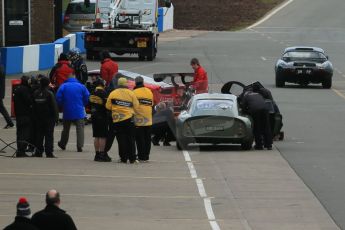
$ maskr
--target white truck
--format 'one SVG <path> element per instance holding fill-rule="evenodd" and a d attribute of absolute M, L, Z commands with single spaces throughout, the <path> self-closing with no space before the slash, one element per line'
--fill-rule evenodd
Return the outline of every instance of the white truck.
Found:
<path fill-rule="evenodd" d="M 85 33 L 85 44 L 87 59 L 98 59 L 100 56 L 100 52 L 106 50 L 114 53 L 118 55 L 122 55 L 127 53 L 132 54 L 138 54 L 139 60 L 146 60 L 151 61 L 155 59 L 157 51 L 158 35 L 158 5 L 159 0 L 96 0 L 96 20 L 92 25 L 82 27 L 82 29 Z M 171 0 L 164 0 L 165 7 L 171 7 Z M 85 0 L 85 5 L 91 0 Z"/>

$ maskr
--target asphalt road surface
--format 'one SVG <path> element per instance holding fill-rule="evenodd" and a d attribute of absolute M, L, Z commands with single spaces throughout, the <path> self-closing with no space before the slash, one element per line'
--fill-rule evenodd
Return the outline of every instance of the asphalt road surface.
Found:
<path fill-rule="evenodd" d="M 21 159 L 1 158 L 0 163 L 0 220 L 1 226 L 10 221 L 14 212 L 16 199 L 22 194 L 28 197 L 35 211 L 43 206 L 43 193 L 53 186 L 62 192 L 63 206 L 75 219 L 80 229 L 263 229 L 337 229 L 329 214 L 340 228 L 345 229 L 345 182 L 344 135 L 345 125 L 342 115 L 345 111 L 345 68 L 342 64 L 345 53 L 344 40 L 345 30 L 344 17 L 345 3 L 341 0 L 296 0 L 270 19 L 257 27 L 237 32 L 211 32 L 184 39 L 184 34 L 171 42 L 160 43 L 158 58 L 153 62 L 138 62 L 135 57 L 123 57 L 118 59 L 120 68 L 148 75 L 160 72 L 190 72 L 189 60 L 196 56 L 208 71 L 212 92 L 218 92 L 222 83 L 233 80 L 249 83 L 259 80 L 271 90 L 284 116 L 285 141 L 275 143 L 275 151 L 256 151 L 244 152 L 235 147 L 223 146 L 192 147 L 188 152 L 178 152 L 175 147 L 153 147 L 151 162 L 147 164 L 131 165 L 96 163 L 92 161 L 92 143 L 90 126 L 86 128 L 86 144 L 84 153 L 75 153 L 75 134 L 71 132 L 71 143 L 65 152 L 56 149 L 57 159 Z M 291 86 L 279 90 L 274 87 L 274 64 L 284 48 L 291 45 L 309 45 L 320 46 L 326 50 L 336 69 L 332 90 L 325 90 L 318 86 L 303 88 Z M 14 140 L 15 129 L 0 132 L 0 137 L 7 141 Z M 99 62 L 88 62 L 89 69 L 99 68 Z M 56 142 L 61 131 L 61 125 L 56 132 Z M 116 144 L 111 155 L 116 159 Z"/>

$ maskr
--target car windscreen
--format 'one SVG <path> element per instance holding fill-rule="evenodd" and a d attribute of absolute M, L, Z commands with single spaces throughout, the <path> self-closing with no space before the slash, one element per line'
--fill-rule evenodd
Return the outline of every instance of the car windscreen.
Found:
<path fill-rule="evenodd" d="M 298 60 L 306 60 L 304 59 L 311 60 L 325 60 L 327 59 L 325 55 L 319 52 L 311 51 L 290 51 L 292 52 L 288 52 L 283 55 L 283 60 L 291 61 Z"/>
<path fill-rule="evenodd" d="M 95 3 L 91 3 L 89 7 L 86 7 L 84 3 L 69 3 L 67 8 L 66 10 L 66 14 L 94 14 L 95 12 Z"/>
<path fill-rule="evenodd" d="M 197 100 L 195 108 L 197 110 L 211 110 L 215 111 L 219 110 L 220 111 L 231 110 L 234 104 L 234 103 L 232 100 L 228 99 L 225 100 L 221 99 L 200 99 L 198 100 Z"/>

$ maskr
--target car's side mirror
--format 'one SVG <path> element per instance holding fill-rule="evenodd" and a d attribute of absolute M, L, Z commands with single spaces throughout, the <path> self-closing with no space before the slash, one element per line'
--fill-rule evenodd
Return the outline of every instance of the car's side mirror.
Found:
<path fill-rule="evenodd" d="M 326 56 L 326 59 L 329 60 L 329 56 Z"/>
<path fill-rule="evenodd" d="M 170 8 L 172 4 L 171 0 L 167 0 L 163 1 L 165 2 L 165 7 Z"/>

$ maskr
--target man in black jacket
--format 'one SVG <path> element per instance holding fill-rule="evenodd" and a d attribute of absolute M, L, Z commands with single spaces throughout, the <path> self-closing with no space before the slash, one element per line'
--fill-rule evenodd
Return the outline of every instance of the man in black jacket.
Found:
<path fill-rule="evenodd" d="M 58 107 L 53 92 L 48 89 L 49 83 L 50 82 L 48 78 L 43 75 L 39 76 L 40 88 L 36 90 L 33 94 L 34 106 L 35 132 L 36 142 L 36 151 L 34 156 L 38 157 L 42 157 L 43 152 L 45 149 L 46 156 L 49 158 L 54 158 L 53 152 L 53 148 L 54 132 L 55 123 L 58 122 L 59 114 Z M 43 146 L 43 141 L 44 143 L 44 149 Z"/>
<path fill-rule="evenodd" d="M 29 157 L 24 153 L 30 141 L 32 125 L 32 108 L 33 104 L 32 97 L 32 93 L 29 84 L 29 76 L 22 76 L 21 80 L 21 84 L 17 86 L 14 90 L 13 95 L 15 112 L 16 116 L 17 126 L 17 148 L 16 157 Z"/>
<path fill-rule="evenodd" d="M 59 208 L 60 202 L 60 194 L 55 190 L 51 190 L 46 193 L 46 202 L 47 206 L 42 210 L 34 214 L 31 220 L 34 225 L 40 230 L 75 230 L 77 229 L 71 217 L 63 210 Z"/>
<path fill-rule="evenodd" d="M 4 228 L 4 230 L 38 230 L 32 223 L 30 219 L 31 212 L 29 204 L 26 198 L 22 197 L 21 197 L 18 202 L 17 205 L 17 213 L 15 219 L 15 221 L 11 224 Z"/>
<path fill-rule="evenodd" d="M 3 100 L 5 97 L 5 90 L 6 86 L 5 81 L 5 75 L 2 67 L 0 64 L 0 112 L 6 120 L 7 124 L 4 128 L 6 129 L 14 126 L 14 125 L 4 105 Z"/>
<path fill-rule="evenodd" d="M 263 144 L 268 150 L 272 150 L 272 136 L 270 128 L 269 120 L 269 116 L 267 108 L 264 97 L 258 92 L 254 89 L 253 91 L 249 91 L 245 93 L 243 98 L 242 105 L 244 112 L 248 113 L 253 119 L 254 132 L 255 142 L 255 149 L 259 150 L 263 150 Z M 263 142 L 264 139 L 264 144 Z"/>

